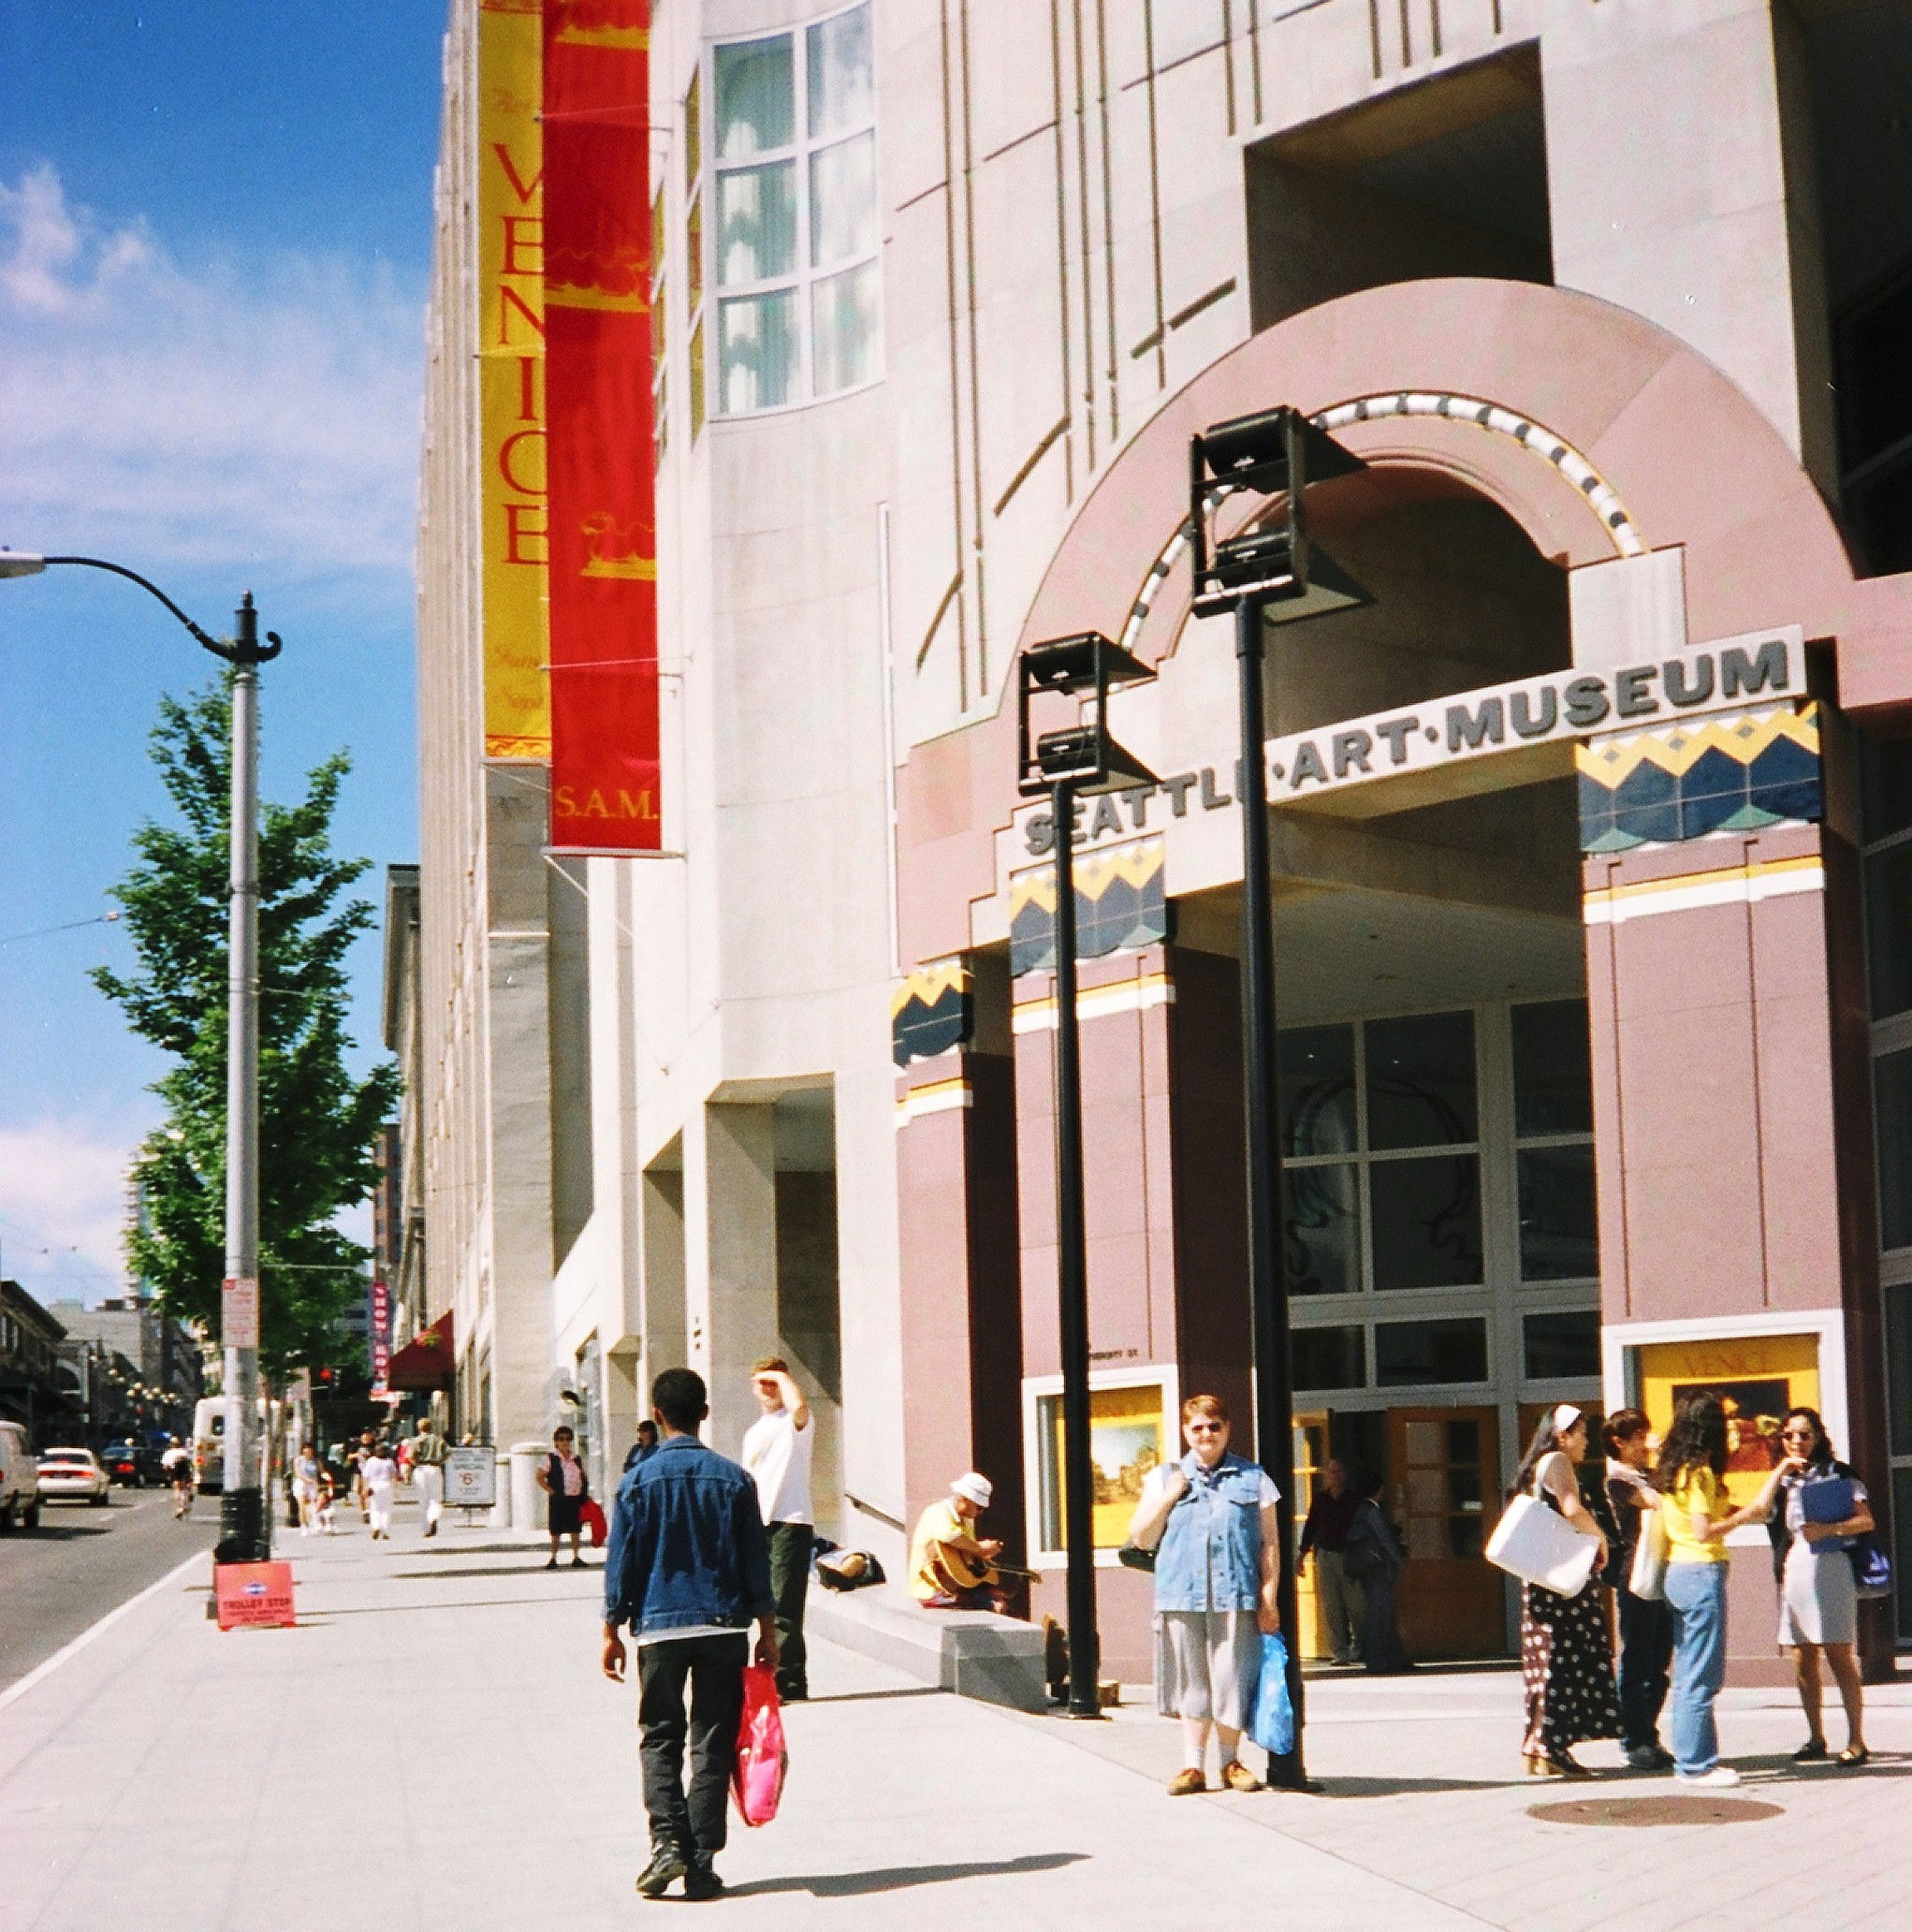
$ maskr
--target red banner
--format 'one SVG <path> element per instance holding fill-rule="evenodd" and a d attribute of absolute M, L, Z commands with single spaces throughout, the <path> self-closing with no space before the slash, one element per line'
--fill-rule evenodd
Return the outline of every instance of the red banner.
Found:
<path fill-rule="evenodd" d="M 651 373 L 649 154 L 649 0 L 546 0 L 544 11 L 544 268 L 549 523 L 548 564 L 551 716 L 551 846 L 575 851 L 658 851 L 661 832 Z"/>

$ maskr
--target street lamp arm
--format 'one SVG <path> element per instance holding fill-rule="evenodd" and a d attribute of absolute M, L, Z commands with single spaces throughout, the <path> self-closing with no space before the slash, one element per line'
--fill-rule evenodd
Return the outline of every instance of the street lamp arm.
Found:
<path fill-rule="evenodd" d="M 114 574 L 135 583 L 159 601 L 204 649 L 230 663 L 263 663 L 277 656 L 284 645 L 276 633 L 267 633 L 270 648 L 258 646 L 255 636 L 236 641 L 216 639 L 206 632 L 160 588 L 139 573 L 111 562 L 89 557 L 48 555 L 41 560 L 46 566 L 69 565 L 94 568 Z M 241 631 L 250 631 L 254 627 L 244 621 L 254 608 L 248 593 L 241 607 Z"/>

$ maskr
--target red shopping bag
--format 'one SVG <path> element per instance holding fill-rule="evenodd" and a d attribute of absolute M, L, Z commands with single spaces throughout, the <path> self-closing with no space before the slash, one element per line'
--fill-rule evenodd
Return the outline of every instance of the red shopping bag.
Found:
<path fill-rule="evenodd" d="M 754 1827 L 767 1823 L 776 1817 L 787 1764 L 787 1751 L 773 1672 L 756 1665 L 747 1665 L 744 1674 L 743 1705 L 732 1778 L 733 1795 L 744 1824 Z"/>
<path fill-rule="evenodd" d="M 591 1544 L 593 1548 L 602 1547 L 607 1539 L 606 1520 L 601 1507 L 594 1500 L 587 1499 L 580 1507 L 580 1522 L 589 1534 Z"/>

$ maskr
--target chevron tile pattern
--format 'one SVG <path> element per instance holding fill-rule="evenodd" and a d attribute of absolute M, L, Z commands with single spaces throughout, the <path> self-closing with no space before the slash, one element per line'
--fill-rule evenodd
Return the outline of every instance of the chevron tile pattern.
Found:
<path fill-rule="evenodd" d="M 1161 943 L 1169 934 L 1169 914 L 1164 883 L 1165 842 L 1159 837 L 1135 841 L 1078 858 L 1074 868 L 1078 958 L 1091 959 Z M 1011 975 L 1014 976 L 1054 967 L 1055 871 L 1051 866 L 1013 874 L 1010 883 Z"/>

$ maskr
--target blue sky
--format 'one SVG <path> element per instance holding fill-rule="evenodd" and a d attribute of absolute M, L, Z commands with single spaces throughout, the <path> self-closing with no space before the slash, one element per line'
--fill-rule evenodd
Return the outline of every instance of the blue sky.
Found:
<path fill-rule="evenodd" d="M 440 0 L 341 0 L 305 8 L 234 0 L 0 0 L 0 545 L 106 556 L 153 577 L 210 631 L 226 632 L 240 592 L 250 588 L 287 650 L 264 674 L 266 795 L 289 797 L 304 769 L 343 743 L 357 760 L 336 827 L 340 849 L 375 860 L 367 896 L 381 898 L 383 865 L 416 857 L 411 568 L 422 346 L 445 9 Z M 113 926 L 21 937 L 105 913 L 135 825 L 165 807 L 145 754 L 158 695 L 197 685 L 216 667 L 154 603 L 100 573 L 67 570 L 0 584 L 0 653 L 7 753 L 0 762 L 0 1267 L 44 1299 L 113 1292 L 124 1166 L 157 1109 L 143 1089 L 160 1068 L 85 978 L 91 964 L 129 961 Z M 369 937 L 354 960 L 360 1059 L 377 1048 L 378 941 Z"/>

